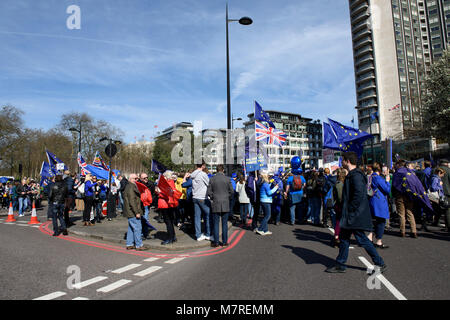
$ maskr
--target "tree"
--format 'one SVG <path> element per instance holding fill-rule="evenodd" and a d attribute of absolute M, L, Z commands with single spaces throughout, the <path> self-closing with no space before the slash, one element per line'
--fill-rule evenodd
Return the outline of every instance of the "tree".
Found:
<path fill-rule="evenodd" d="M 79 129 L 81 124 L 81 152 L 86 161 L 89 163 L 93 160 L 97 151 L 99 151 L 103 158 L 107 158 L 104 153 L 105 146 L 105 142 L 99 142 L 104 136 L 116 140 L 123 140 L 124 132 L 120 129 L 103 120 L 94 120 L 92 117 L 85 113 L 80 113 L 72 112 L 61 116 L 61 120 L 56 129 L 58 133 L 67 137 L 72 141 L 74 150 L 72 158 L 75 159 L 78 152 L 78 146 L 79 132 L 69 131 L 70 128 L 74 128 Z"/>
<path fill-rule="evenodd" d="M 450 144 L 450 90 L 450 51 L 446 50 L 441 58 L 432 65 L 430 73 L 425 82 L 426 93 L 423 99 L 423 122 L 425 131 L 429 132 L 433 136 Z"/>

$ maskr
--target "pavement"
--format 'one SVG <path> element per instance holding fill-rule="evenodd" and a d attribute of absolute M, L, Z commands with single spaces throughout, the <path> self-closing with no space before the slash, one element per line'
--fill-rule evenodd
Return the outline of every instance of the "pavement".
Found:
<path fill-rule="evenodd" d="M 109 221 L 106 218 L 92 226 L 83 226 L 82 219 L 82 211 L 75 211 L 70 214 L 70 220 L 75 224 L 68 228 L 69 235 L 74 235 L 86 238 L 91 238 L 126 245 L 126 235 L 128 228 L 128 219 L 122 216 L 120 210 L 117 210 L 117 217 Z M 149 223 L 157 229 L 150 232 L 148 240 L 143 240 L 143 244 L 147 247 L 151 249 L 174 251 L 180 251 L 190 249 L 195 249 L 209 247 L 211 243 L 210 241 L 198 241 L 196 240 L 192 224 L 187 223 L 182 229 L 175 226 L 175 230 L 177 242 L 167 245 L 160 244 L 167 239 L 166 227 L 165 223 L 159 223 L 156 219 L 159 215 L 151 208 L 149 215 Z M 42 223 L 47 221 L 47 204 L 43 202 L 44 207 L 37 209 L 38 220 Z M 8 210 L 0 209 L 0 216 L 8 216 Z M 228 222 L 229 236 L 231 233 L 232 222 Z M 31 216 L 31 212 L 26 212 L 24 219 Z M 17 219 L 17 212 L 15 216 Z M 219 236 L 221 238 L 221 231 Z"/>

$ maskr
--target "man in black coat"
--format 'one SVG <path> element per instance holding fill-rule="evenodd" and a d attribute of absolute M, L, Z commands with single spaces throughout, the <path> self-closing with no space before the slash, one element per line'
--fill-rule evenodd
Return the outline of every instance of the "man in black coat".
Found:
<path fill-rule="evenodd" d="M 373 227 L 371 214 L 367 192 L 367 176 L 356 166 L 357 162 L 357 156 L 355 152 L 347 152 L 343 154 L 342 163 L 344 168 L 349 171 L 344 183 L 343 192 L 343 200 L 342 217 L 340 223 L 340 241 L 339 254 L 336 260 L 336 266 L 326 269 L 326 272 L 333 273 L 344 273 L 346 269 L 346 264 L 348 257 L 350 242 L 350 238 L 353 233 L 357 241 L 366 251 L 370 256 L 376 267 L 381 273 L 385 271 L 386 266 L 383 260 L 378 254 L 373 244 L 366 236 L 365 231 L 370 232 Z"/>
<path fill-rule="evenodd" d="M 65 200 L 67 196 L 68 192 L 66 183 L 63 179 L 63 175 L 57 175 L 54 183 L 50 188 L 49 193 L 48 200 L 52 205 L 52 213 L 53 213 L 52 217 L 54 233 L 53 236 L 59 236 L 58 219 L 60 222 L 63 235 L 68 235 L 66 225 L 63 217 L 64 211 Z"/>

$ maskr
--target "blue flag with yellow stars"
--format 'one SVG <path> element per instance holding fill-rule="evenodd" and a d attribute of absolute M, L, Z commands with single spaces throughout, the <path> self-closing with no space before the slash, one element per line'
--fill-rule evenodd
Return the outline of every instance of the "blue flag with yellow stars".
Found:
<path fill-rule="evenodd" d="M 426 192 L 420 180 L 415 174 L 413 170 L 410 170 L 404 167 L 397 170 L 394 174 L 393 179 L 393 187 L 401 193 L 409 196 L 411 200 L 417 201 L 419 203 L 425 208 L 427 208 L 433 211 L 432 207 Z"/>
<path fill-rule="evenodd" d="M 258 121 L 264 121 L 268 123 L 272 128 L 275 128 L 275 126 L 271 120 L 268 114 L 265 113 L 260 105 L 255 101 L 255 120 Z"/>
<path fill-rule="evenodd" d="M 342 143 L 342 142 L 345 143 L 357 140 L 359 144 L 360 143 L 361 143 L 368 139 L 374 137 L 368 133 L 361 130 L 349 127 L 331 119 L 328 119 L 329 122 L 332 128 L 336 135 L 338 141 Z"/>
<path fill-rule="evenodd" d="M 360 138 L 350 141 L 346 141 L 341 137 L 340 139 L 335 132 L 335 131 L 330 124 L 323 122 L 323 149 L 329 149 L 336 150 L 345 152 L 352 151 L 357 153 L 358 157 L 361 157 L 363 153 L 363 142 L 368 139 L 367 135 L 363 134 Z"/>

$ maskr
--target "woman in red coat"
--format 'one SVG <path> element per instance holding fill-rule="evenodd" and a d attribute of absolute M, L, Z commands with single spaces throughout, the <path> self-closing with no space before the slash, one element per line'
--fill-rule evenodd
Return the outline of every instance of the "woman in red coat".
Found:
<path fill-rule="evenodd" d="M 175 209 L 178 205 L 178 200 L 180 196 L 179 192 L 176 189 L 174 181 L 172 178 L 172 171 L 167 171 L 160 177 L 156 191 L 159 195 L 158 200 L 158 208 L 162 213 L 163 218 L 167 228 L 168 235 L 168 239 L 162 242 L 161 245 L 166 245 L 171 244 L 177 241 L 174 227 L 175 223 Z"/>

